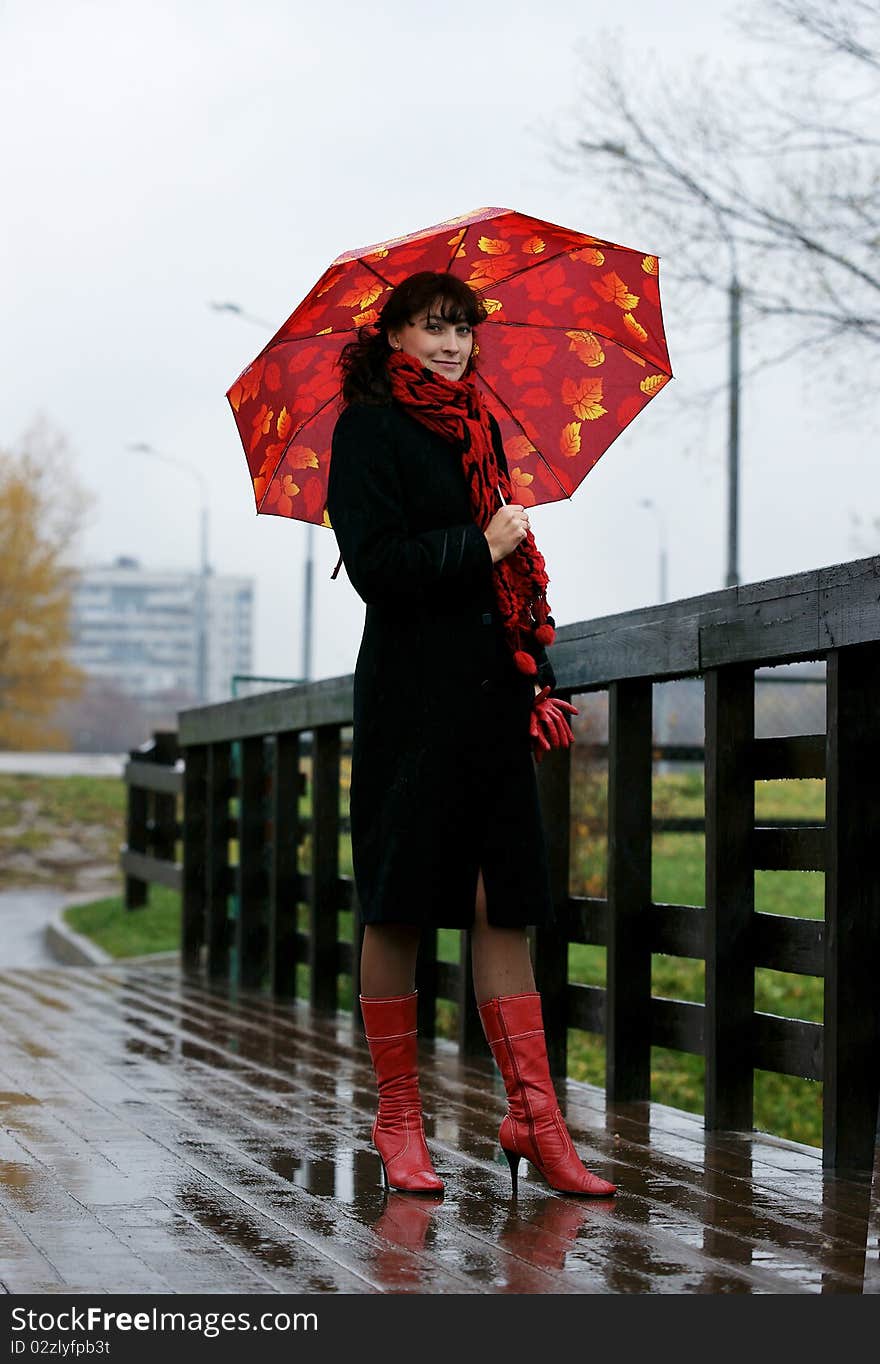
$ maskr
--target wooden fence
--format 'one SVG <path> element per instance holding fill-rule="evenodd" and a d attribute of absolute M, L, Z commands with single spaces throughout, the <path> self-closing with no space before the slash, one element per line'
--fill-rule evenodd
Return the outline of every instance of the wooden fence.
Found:
<path fill-rule="evenodd" d="M 751 1130 L 755 1068 L 823 1082 L 823 1162 L 830 1171 L 865 1172 L 873 1165 L 880 1083 L 880 781 L 880 556 L 562 627 L 551 652 L 560 690 L 565 696 L 607 689 L 609 709 L 607 895 L 602 899 L 571 896 L 569 884 L 571 811 L 570 751 L 555 752 L 538 769 L 559 928 L 534 934 L 534 959 L 556 1074 L 565 1072 L 567 1028 L 605 1033 L 607 1095 L 612 1102 L 649 1100 L 651 1046 L 671 1048 L 705 1057 L 705 1128 Z M 342 677 L 180 713 L 179 744 L 184 757 L 183 953 L 186 967 L 289 997 L 304 966 L 311 1000 L 318 1009 L 337 1008 L 340 977 L 350 977 L 356 1001 L 360 934 L 352 879 L 340 874 L 343 738 L 352 718 L 352 677 Z M 681 677 L 702 677 L 705 690 L 705 799 L 706 905 L 651 903 L 652 684 Z M 754 737 L 755 668 L 810 659 L 826 663 L 827 733 L 774 739 Z M 438 999 L 458 1004 L 458 1044 L 466 1051 L 484 1047 L 471 989 L 467 933 L 457 963 L 438 960 L 436 931 L 423 934 L 418 979 L 421 1030 L 433 1034 Z M 755 781 L 808 777 L 826 782 L 826 822 L 816 826 L 755 827 Z M 825 919 L 818 921 L 755 912 L 754 874 L 757 869 L 825 872 Z M 755 969 L 762 968 L 824 978 L 824 1023 L 817 1024 L 755 1011 Z M 651 954 L 668 954 L 705 962 L 705 1004 L 652 997 Z M 568 981 L 569 942 L 605 945 L 608 967 L 604 989 Z"/>
<path fill-rule="evenodd" d="M 181 831 L 178 810 L 179 797 L 183 794 L 183 765 L 180 761 L 176 731 L 155 732 L 150 741 L 130 753 L 122 774 L 127 787 L 126 843 L 121 851 L 120 861 L 125 883 L 125 904 L 128 909 L 142 908 L 147 902 L 149 883 L 158 883 L 181 891 L 183 883 L 182 866 L 175 858 Z"/>

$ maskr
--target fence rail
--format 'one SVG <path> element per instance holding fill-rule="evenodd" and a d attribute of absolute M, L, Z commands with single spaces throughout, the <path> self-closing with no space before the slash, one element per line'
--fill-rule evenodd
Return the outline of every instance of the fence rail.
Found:
<path fill-rule="evenodd" d="M 651 1046 L 670 1047 L 705 1057 L 705 1125 L 708 1130 L 752 1129 L 755 1068 L 823 1082 L 823 1162 L 839 1173 L 872 1169 L 880 1078 L 880 880 L 875 852 L 880 834 L 880 558 L 871 558 L 562 627 L 551 652 L 560 693 L 608 692 L 607 896 L 598 899 L 570 894 L 571 751 L 553 752 L 538 769 L 558 927 L 534 933 L 534 958 L 555 1073 L 565 1073 L 567 1028 L 605 1033 L 607 1094 L 612 1101 L 649 1100 Z M 180 713 L 179 744 L 184 757 L 183 951 L 186 967 L 290 996 L 304 970 L 314 1006 L 337 1008 L 340 976 L 350 977 L 357 998 L 360 932 L 354 883 L 340 872 L 344 739 L 352 720 L 352 677 L 341 677 Z M 651 896 L 653 733 L 653 684 L 684 677 L 701 677 L 704 686 L 706 905 L 655 905 Z M 826 662 L 826 734 L 755 739 L 755 669 L 810 659 Z M 437 931 L 424 931 L 418 971 L 420 1027 L 432 1035 L 441 998 L 458 1004 L 458 1045 L 467 1052 L 483 1046 L 471 988 L 467 933 L 457 963 L 437 959 Z M 755 912 L 754 875 L 757 869 L 825 871 L 825 918 L 819 922 Z M 826 782 L 826 818 L 823 825 L 755 823 L 755 781 L 810 777 Z M 820 1025 L 755 1011 L 755 969 L 760 968 L 824 977 L 824 1021 Z M 658 952 L 705 962 L 705 1004 L 652 997 L 651 957 Z M 605 989 L 568 981 L 569 942 L 606 946 Z M 692 745 L 680 757 L 693 762 Z"/>

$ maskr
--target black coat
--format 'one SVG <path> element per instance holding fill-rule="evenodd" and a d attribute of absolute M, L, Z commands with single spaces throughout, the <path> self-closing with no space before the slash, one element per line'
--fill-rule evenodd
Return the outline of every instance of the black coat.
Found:
<path fill-rule="evenodd" d="M 459 449 L 393 404 L 385 407 L 351 405 L 340 416 L 333 435 L 327 508 L 349 578 L 368 608 L 354 678 L 354 718 L 350 808 L 354 873 L 363 922 L 423 923 L 462 928 L 472 923 L 478 868 L 483 867 L 489 921 L 503 926 L 545 923 L 552 914 L 546 857 L 528 725 L 535 680 L 518 673 L 501 629 L 493 591 L 491 554 L 485 536 L 473 520 Z M 536 652 L 539 682 L 553 684 L 553 673 L 543 650 Z M 498 429 L 492 425 L 500 461 L 505 460 Z"/>

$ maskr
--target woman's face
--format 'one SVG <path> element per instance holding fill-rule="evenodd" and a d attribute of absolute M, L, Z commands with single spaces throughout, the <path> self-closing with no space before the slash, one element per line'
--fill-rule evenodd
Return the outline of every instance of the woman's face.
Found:
<path fill-rule="evenodd" d="M 464 321 L 456 322 L 446 321 L 440 314 L 439 300 L 398 329 L 388 333 L 390 343 L 393 349 L 399 349 L 419 360 L 427 368 L 449 379 L 458 380 L 463 376 L 473 349 L 474 335 L 470 324 Z"/>

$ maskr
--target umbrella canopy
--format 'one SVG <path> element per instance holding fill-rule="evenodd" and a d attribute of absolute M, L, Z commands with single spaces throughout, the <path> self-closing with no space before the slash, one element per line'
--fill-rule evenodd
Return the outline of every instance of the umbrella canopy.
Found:
<path fill-rule="evenodd" d="M 570 497 L 605 450 L 672 376 L 661 316 L 657 257 L 503 208 L 485 208 L 404 237 L 349 252 L 335 260 L 263 350 L 227 391 L 247 459 L 258 511 L 330 526 L 325 503 L 332 431 L 339 413 L 339 353 L 360 327 L 376 322 L 387 292 L 411 274 L 425 270 L 457 274 L 481 294 L 489 316 L 479 328 L 477 382 L 501 429 L 515 499 L 528 507 Z"/>

